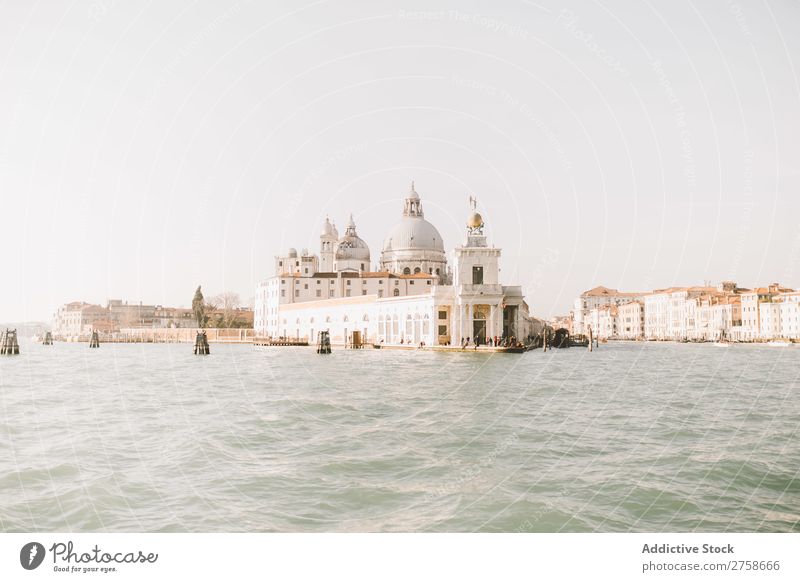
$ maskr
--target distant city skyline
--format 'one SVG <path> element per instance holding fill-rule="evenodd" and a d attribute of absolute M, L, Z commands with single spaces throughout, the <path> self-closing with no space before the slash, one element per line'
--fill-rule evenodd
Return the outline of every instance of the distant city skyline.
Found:
<path fill-rule="evenodd" d="M 248 303 L 256 283 L 272 272 L 274 257 L 299 244 L 314 250 L 326 214 L 342 229 L 351 213 L 376 258 L 387 230 L 395 223 L 411 179 L 424 200 L 426 217 L 440 229 L 447 251 L 462 242 L 469 197 L 476 195 L 490 244 L 502 248 L 502 278 L 521 287 L 536 317 L 567 314 L 575 297 L 596 285 L 641 290 L 733 280 L 745 287 L 777 283 L 800 288 L 800 87 L 795 60 L 800 53 L 800 5 L 791 2 L 739 5 L 513 2 L 498 6 L 455 1 L 395 4 L 387 2 L 186 4 L 168 2 L 153 6 L 97 2 L 87 6 L 4 4 L 0 11 L 0 212 L 5 245 L 0 260 L 0 321 L 48 321 L 60 304 L 82 300 L 99 303 L 115 298 L 179 307 L 188 306 L 198 283 L 209 295 L 232 290 Z"/>

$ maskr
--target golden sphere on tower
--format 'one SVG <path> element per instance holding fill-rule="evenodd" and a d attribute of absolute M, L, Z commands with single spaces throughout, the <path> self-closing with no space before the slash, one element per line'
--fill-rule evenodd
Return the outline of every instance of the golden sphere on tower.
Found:
<path fill-rule="evenodd" d="M 482 217 L 478 212 L 473 212 L 468 219 L 467 223 L 468 227 L 473 228 L 478 228 L 484 225 Z"/>

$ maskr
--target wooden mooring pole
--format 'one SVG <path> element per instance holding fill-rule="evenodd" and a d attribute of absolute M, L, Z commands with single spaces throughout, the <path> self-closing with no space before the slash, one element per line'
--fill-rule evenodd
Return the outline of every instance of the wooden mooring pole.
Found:
<path fill-rule="evenodd" d="M 99 340 L 99 334 L 96 330 L 92 332 L 89 344 L 90 349 L 91 348 L 99 348 L 100 343 Z"/>
<path fill-rule="evenodd" d="M 0 338 L 0 355 L 19 355 L 19 346 L 17 336 L 17 330 L 7 330 L 2 334 L 2 338 Z"/>
<path fill-rule="evenodd" d="M 210 349 L 208 339 L 205 330 L 202 331 L 197 333 L 196 338 L 194 349 L 194 355 L 210 355 Z"/>
<path fill-rule="evenodd" d="M 330 354 L 332 350 L 331 349 L 330 336 L 328 331 L 320 331 L 318 335 L 317 352 L 319 354 Z"/>

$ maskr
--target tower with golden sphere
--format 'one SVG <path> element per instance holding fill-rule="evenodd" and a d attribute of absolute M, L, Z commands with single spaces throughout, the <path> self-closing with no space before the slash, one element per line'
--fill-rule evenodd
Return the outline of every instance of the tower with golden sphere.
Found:
<path fill-rule="evenodd" d="M 481 215 L 477 210 L 477 200 L 470 196 L 471 211 L 466 222 L 467 234 L 465 244 L 454 249 L 454 283 L 456 299 L 456 324 L 453 335 L 454 341 L 458 343 L 467 338 L 474 342 L 476 338 L 483 344 L 489 337 L 502 336 L 507 329 L 504 323 L 503 287 L 500 283 L 499 272 L 499 261 L 501 250 L 488 245 L 484 229 L 485 224 Z"/>

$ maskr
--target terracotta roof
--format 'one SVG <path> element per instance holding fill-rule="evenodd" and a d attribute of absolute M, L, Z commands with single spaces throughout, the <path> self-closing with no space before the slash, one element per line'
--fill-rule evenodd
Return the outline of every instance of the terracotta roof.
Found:
<path fill-rule="evenodd" d="M 587 296 L 594 297 L 617 296 L 621 297 L 632 296 L 638 296 L 642 293 L 634 292 L 621 292 L 616 289 L 609 288 L 602 286 L 597 286 L 581 294 L 582 298 Z"/>

